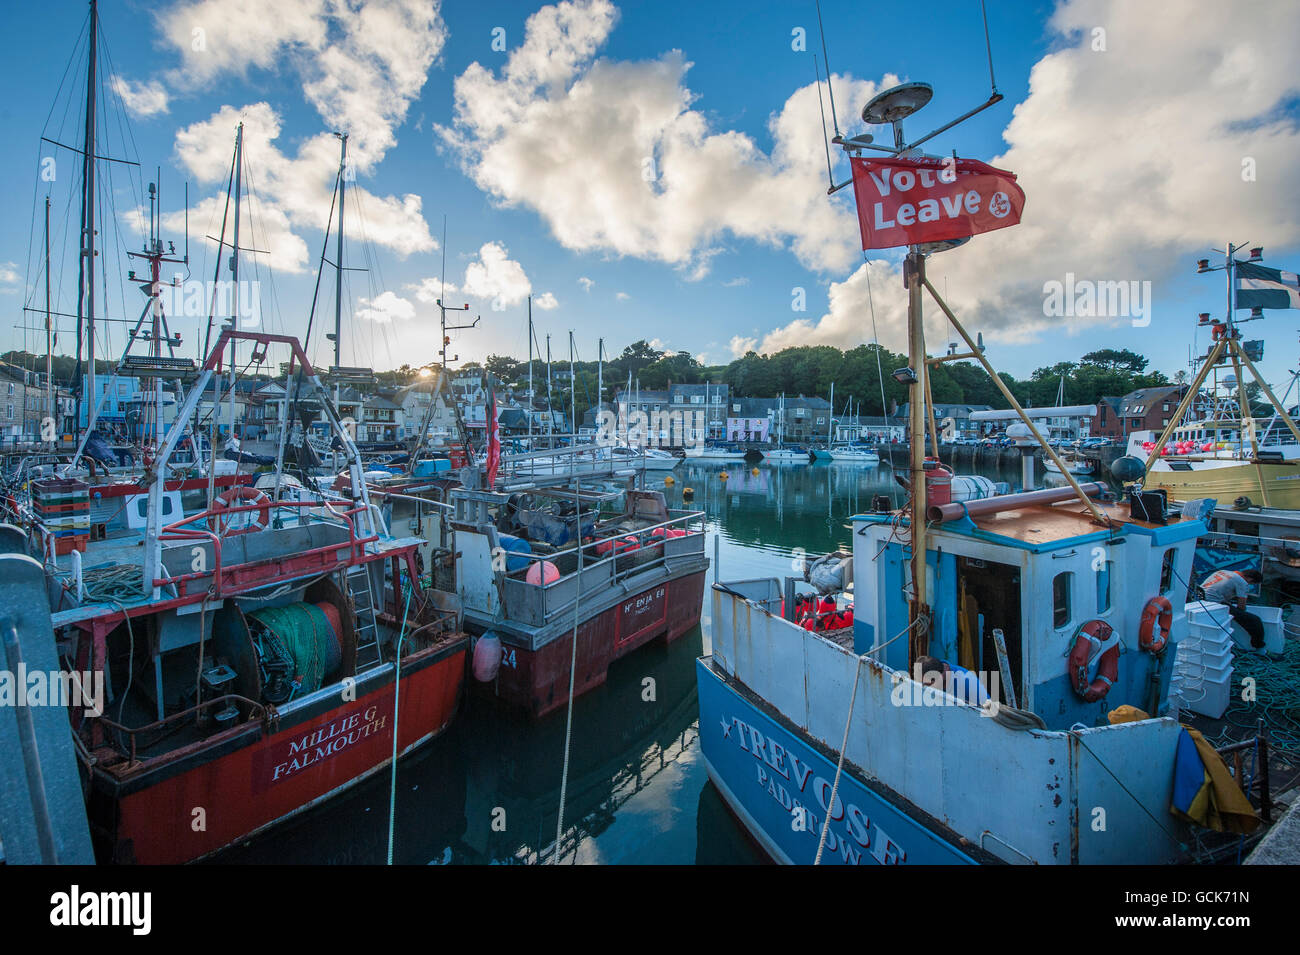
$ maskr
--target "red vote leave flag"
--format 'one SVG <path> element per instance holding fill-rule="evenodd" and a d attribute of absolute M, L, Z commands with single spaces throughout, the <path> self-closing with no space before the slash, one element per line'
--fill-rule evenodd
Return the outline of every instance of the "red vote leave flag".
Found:
<path fill-rule="evenodd" d="M 948 157 L 910 159 L 892 158 L 851 158 L 851 164 L 863 249 L 887 248 L 966 237 L 1018 224 L 1026 196 L 1016 183 L 1016 174 L 995 168 L 977 160 Z"/>

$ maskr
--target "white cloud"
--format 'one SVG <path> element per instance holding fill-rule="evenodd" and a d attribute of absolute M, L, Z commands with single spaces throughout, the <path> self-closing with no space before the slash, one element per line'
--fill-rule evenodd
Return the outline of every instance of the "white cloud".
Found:
<path fill-rule="evenodd" d="M 18 270 L 17 262 L 4 262 L 0 264 L 0 286 L 19 286 L 22 282 L 22 278 Z M 0 288 L 0 292 L 8 294 L 16 292 L 17 288 L 7 288 Z"/>
<path fill-rule="evenodd" d="M 483 299 L 489 299 L 504 306 L 520 303 L 532 292 L 532 285 L 520 263 L 509 258 L 507 248 L 499 242 L 487 242 L 480 248 L 478 259 L 467 266 L 462 287 L 466 294 Z"/>
<path fill-rule="evenodd" d="M 291 74 L 328 129 L 348 133 L 348 172 L 361 176 L 371 173 L 396 141 L 396 135 L 448 36 L 436 2 L 414 0 L 276 0 L 273 17 L 262 0 L 194 0 L 177 4 L 157 16 L 164 43 L 180 56 L 180 65 L 164 77 L 172 90 L 188 93 L 204 90 L 226 75 L 247 76 L 251 69 Z M 328 131 L 295 141 L 293 154 L 280 148 L 281 113 L 264 101 L 239 108 L 227 104 L 206 119 L 179 130 L 176 139 L 177 156 L 200 182 L 221 189 L 222 203 L 236 127 L 243 120 L 247 184 L 288 230 L 326 227 L 339 160 L 339 141 Z M 419 195 L 377 196 L 350 179 L 345 227 L 349 237 L 391 249 L 401 256 L 438 248 L 423 217 Z M 128 89 L 148 104 L 146 93 L 168 96 L 160 83 L 153 82 Z M 271 261 L 275 268 L 294 268 L 291 261 Z"/>
<path fill-rule="evenodd" d="M 305 244 L 295 233 L 302 228 L 323 230 L 329 222 L 339 159 L 339 140 L 326 132 L 301 141 L 295 156 L 286 155 L 277 145 L 281 132 L 281 116 L 266 102 L 258 102 L 241 108 L 224 106 L 209 118 L 180 129 L 176 135 L 176 155 L 202 185 L 218 188 L 218 193 L 199 203 L 199 208 L 214 201 L 223 209 L 236 128 L 243 123 L 244 193 L 257 196 L 261 213 L 273 218 L 262 226 L 273 234 L 282 230 L 293 237 L 294 256 L 271 258 L 272 268 L 298 272 L 306 264 Z M 413 252 L 428 252 L 437 247 L 422 213 L 422 199 L 417 195 L 378 197 L 356 182 L 347 182 L 345 234 L 353 241 L 362 241 L 389 248 L 403 257 Z M 220 211 L 214 219 L 204 217 L 191 213 L 191 228 L 202 230 L 208 222 L 214 232 L 220 229 Z M 302 244 L 304 255 L 296 256 L 297 245 Z M 287 237 L 281 248 L 289 248 Z"/>
<path fill-rule="evenodd" d="M 504 204 L 534 209 L 567 249 L 606 251 L 674 264 L 694 280 L 702 278 L 728 238 L 789 247 L 807 267 L 841 272 L 853 263 L 855 227 L 849 203 L 826 200 L 817 88 L 811 83 L 796 92 L 768 122 L 776 146 L 765 154 L 747 134 L 713 128 L 705 112 L 691 108 L 697 96 L 684 84 L 690 64 L 679 50 L 653 60 L 633 62 L 594 58 L 613 28 L 617 15 L 609 0 L 570 0 L 540 9 L 527 20 L 524 39 L 498 73 L 474 62 L 455 80 L 454 122 L 437 130 L 475 184 Z M 875 84 L 836 76 L 835 94 L 846 102 L 864 102 L 876 89 Z"/>
<path fill-rule="evenodd" d="M 732 337 L 729 342 L 728 346 L 733 357 L 738 358 L 750 351 L 757 351 L 759 344 L 758 339 L 754 337 L 737 336 Z"/>
<path fill-rule="evenodd" d="M 1179 16 L 1179 30 L 1122 0 L 1076 0 L 1062 4 L 1049 22 L 1058 48 L 1033 66 L 1028 99 L 1017 105 L 1003 135 L 1010 147 L 990 163 L 1017 173 L 1028 200 L 1021 225 L 975 238 L 965 246 L 929 259 L 930 280 L 945 296 L 967 328 L 1006 342 L 1030 341 L 1050 333 L 1078 333 L 1099 319 L 1049 319 L 1043 315 L 1043 284 L 1071 273 L 1092 280 L 1150 280 L 1155 294 L 1151 335 L 1159 335 L 1161 286 L 1186 273 L 1191 261 L 1232 236 L 1275 248 L 1300 241 L 1300 181 L 1291 173 L 1300 150 L 1300 128 L 1281 111 L 1300 89 L 1293 65 L 1293 37 L 1300 34 L 1300 6 L 1270 5 L 1267 15 L 1245 18 L 1232 8 L 1205 2 Z M 764 351 L 799 343 L 849 346 L 870 339 L 865 264 L 843 281 L 830 286 L 830 310 L 816 321 L 798 320 L 768 334 L 761 343 Z M 905 296 L 895 267 L 874 260 L 870 266 L 881 343 L 898 350 L 904 343 Z M 927 300 L 927 341 L 944 344 L 950 338 L 936 307 Z M 1092 51 L 1092 29 L 1104 24 L 1109 49 Z M 1254 159 L 1256 181 L 1242 179 L 1244 159 Z M 1206 302 L 1218 300 L 1218 286 L 1205 285 Z"/>
<path fill-rule="evenodd" d="M 578 278 L 578 282 L 582 287 L 585 292 L 589 292 L 596 282 L 587 277 L 583 276 Z"/>
<path fill-rule="evenodd" d="M 745 277 L 737 277 L 730 280 L 725 281 L 722 283 L 723 287 L 739 287 L 748 286 L 750 282 L 749 278 Z"/>
<path fill-rule="evenodd" d="M 632 297 L 627 293 L 620 291 L 615 294 L 616 300 L 621 301 L 626 301 Z"/>
<path fill-rule="evenodd" d="M 549 311 L 558 308 L 559 304 L 553 293 L 546 292 L 534 298 L 534 304 L 540 309 Z"/>
<path fill-rule="evenodd" d="M 410 103 L 418 96 L 429 72 L 448 36 L 437 3 L 419 0 L 275 0 L 273 16 L 263 0 L 194 0 L 173 6 L 158 17 L 164 41 L 181 56 L 181 67 L 168 74 L 169 83 L 190 90 L 199 90 L 225 74 L 246 75 L 251 67 L 269 71 L 289 68 L 299 76 L 305 97 L 331 129 L 350 132 L 354 159 L 361 171 L 368 171 L 396 141 L 394 131 L 404 120 Z"/>
<path fill-rule="evenodd" d="M 123 77 L 114 75 L 111 80 L 112 88 L 120 98 L 127 111 L 134 117 L 145 118 L 168 112 L 168 93 L 158 80 L 151 80 L 137 83 Z"/>
<path fill-rule="evenodd" d="M 408 284 L 404 286 L 408 291 L 413 291 L 420 302 L 428 304 L 436 304 L 438 299 L 457 292 L 457 286 L 451 282 L 443 286 L 438 278 L 434 277 L 421 279 L 418 283 Z"/>
<path fill-rule="evenodd" d="M 386 290 L 372 301 L 365 298 L 358 299 L 361 306 L 356 312 L 357 318 L 382 324 L 387 324 L 396 321 L 407 321 L 415 317 L 415 307 L 407 300 L 400 297 Z"/>

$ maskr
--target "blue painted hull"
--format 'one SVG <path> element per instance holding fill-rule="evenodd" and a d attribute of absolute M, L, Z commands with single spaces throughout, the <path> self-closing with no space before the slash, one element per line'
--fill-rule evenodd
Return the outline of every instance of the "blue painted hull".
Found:
<path fill-rule="evenodd" d="M 828 461 L 832 460 L 832 456 L 829 450 L 819 448 L 817 449 L 813 449 L 812 456 L 814 460 L 824 460 Z"/>
<path fill-rule="evenodd" d="M 811 864 L 815 857 L 837 766 L 799 732 L 777 722 L 728 683 L 702 659 L 697 662 L 701 745 L 710 777 L 733 812 L 765 851 L 776 861 L 791 864 Z M 977 860 L 950 841 L 952 833 L 942 834 L 860 780 L 845 767 L 834 803 L 822 864 L 975 864 Z"/>

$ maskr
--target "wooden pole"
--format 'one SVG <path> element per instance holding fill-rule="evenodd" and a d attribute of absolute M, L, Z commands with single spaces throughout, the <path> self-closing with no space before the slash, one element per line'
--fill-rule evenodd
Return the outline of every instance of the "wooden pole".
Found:
<path fill-rule="evenodd" d="M 979 349 L 954 314 L 927 279 L 923 279 L 924 285 L 1004 397 L 1037 438 L 1042 449 L 1057 465 L 1062 475 L 1098 523 L 1109 526 L 1112 522 L 1083 491 L 1077 481 L 1056 453 L 1032 424 L 1023 408 Z"/>

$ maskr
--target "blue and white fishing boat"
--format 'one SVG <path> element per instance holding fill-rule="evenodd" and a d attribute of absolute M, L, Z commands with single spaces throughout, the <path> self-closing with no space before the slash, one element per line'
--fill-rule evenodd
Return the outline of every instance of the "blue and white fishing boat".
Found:
<path fill-rule="evenodd" d="M 970 499 L 952 494 L 952 473 L 925 455 L 929 366 L 922 317 L 922 292 L 928 292 L 970 351 L 942 359 L 978 361 L 1025 423 L 1029 418 L 926 276 L 926 259 L 975 233 L 1008 224 L 1002 217 L 989 227 L 955 224 L 950 231 L 907 240 L 909 367 L 894 374 L 910 386 L 909 503 L 895 512 L 883 496 L 852 520 L 852 554 L 815 562 L 802 577 L 729 580 L 721 573 L 712 588 L 711 650 L 697 661 L 701 745 L 710 778 L 735 816 L 772 858 L 783 863 L 906 864 L 1020 863 L 1025 864 L 1165 863 L 1186 859 L 1195 841 L 1182 817 L 1174 816 L 1176 767 L 1185 772 L 1189 739 L 1169 705 L 1174 656 L 1189 627 L 1183 608 L 1205 507 L 1167 515 L 1161 495 L 1132 490 L 1118 502 L 1099 484 L 1080 485 L 1040 437 L 1044 454 L 1058 465 L 1068 487 Z M 893 155 L 874 167 L 860 156 L 871 136 L 835 139 L 853 156 L 854 176 L 893 177 L 911 202 L 926 201 L 919 170 L 926 170 L 931 191 L 988 189 L 973 179 L 936 177 L 932 161 L 907 144 L 900 121 L 931 99 L 927 84 L 909 83 L 880 93 L 862 112 L 867 123 L 893 124 Z M 1193 766 L 1193 790 L 1203 783 L 1200 762 Z M 851 599 L 856 612 L 849 621 L 842 607 Z"/>

